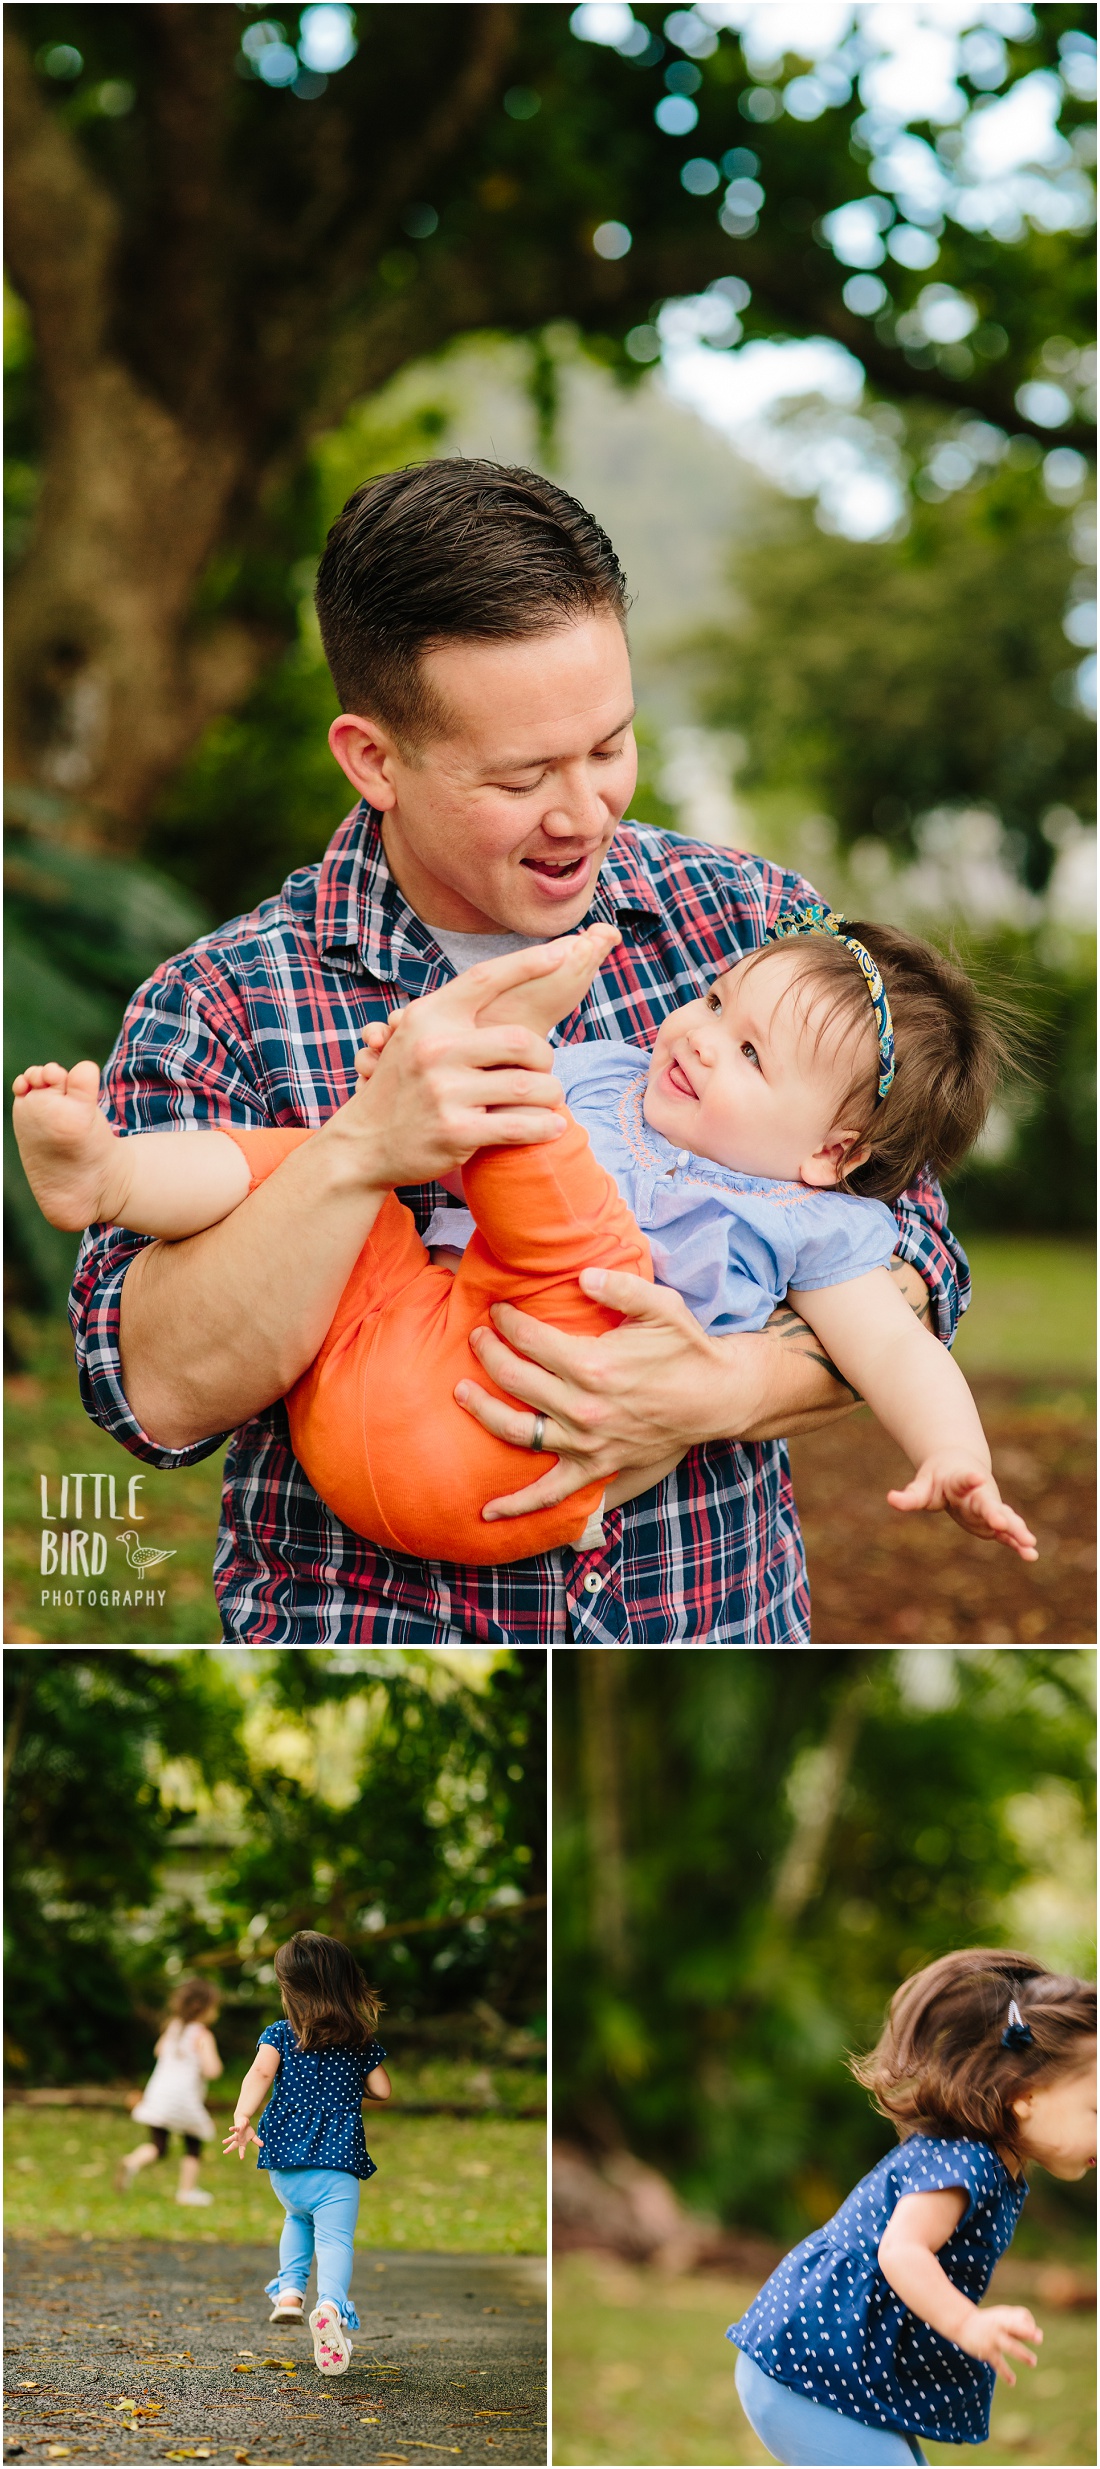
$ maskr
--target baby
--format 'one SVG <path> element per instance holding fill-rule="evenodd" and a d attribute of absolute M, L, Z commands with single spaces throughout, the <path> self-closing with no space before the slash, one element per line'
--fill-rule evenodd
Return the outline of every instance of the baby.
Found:
<path fill-rule="evenodd" d="M 450 1247 L 451 1263 L 429 1255 L 393 1191 L 379 1191 L 375 1218 L 318 1357 L 286 1397 L 293 1445 L 315 1488 L 347 1524 L 393 1551 L 481 1565 L 602 1541 L 602 1512 L 669 1475 L 671 1466 L 624 1469 L 612 1487 L 591 1483 L 565 1501 L 543 1506 L 537 1486 L 495 1526 L 485 1507 L 531 1472 L 531 1448 L 552 1469 L 555 1440 L 540 1414 L 525 1451 L 497 1439 L 462 1411 L 454 1391 L 471 1370 L 470 1334 L 502 1299 L 572 1332 L 607 1330 L 618 1318 L 578 1283 L 585 1269 L 624 1269 L 673 1287 L 714 1337 L 762 1328 L 786 1295 L 842 1373 L 912 1460 L 915 1479 L 887 1497 L 900 1510 L 945 1508 L 968 1530 L 1036 1559 L 1035 1537 L 1000 1497 L 975 1402 L 945 1347 L 919 1324 L 888 1273 L 898 1237 L 890 1202 L 925 1165 L 940 1173 L 956 1165 L 978 1134 L 995 1086 L 1002 1051 L 967 979 L 930 947 L 884 926 L 852 926 L 817 904 L 780 919 L 770 939 L 663 1022 L 652 1052 L 600 1038 L 558 1046 L 552 1060 L 566 1100 L 559 1137 L 521 1149 L 481 1148 L 461 1162 L 465 1210 L 436 1211 L 427 1242 Z M 309 1130 L 184 1130 L 115 1137 L 98 1107 L 96 1066 L 33 1066 L 15 1081 L 15 1127 L 31 1187 L 50 1222 L 71 1228 L 104 1219 L 164 1240 L 189 1235 L 227 1215 Z M 545 1032 L 579 1006 L 619 935 L 597 926 L 478 969 L 370 1030 L 350 1108 L 382 1096 L 390 1043 L 412 1011 L 452 1024 L 504 1020 Z"/>

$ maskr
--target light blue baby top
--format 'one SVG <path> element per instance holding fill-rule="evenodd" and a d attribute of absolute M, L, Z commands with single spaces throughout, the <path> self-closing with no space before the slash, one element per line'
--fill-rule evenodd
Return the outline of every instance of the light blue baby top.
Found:
<path fill-rule="evenodd" d="M 643 1049 L 620 1043 L 596 1040 L 556 1048 L 553 1065 L 572 1113 L 588 1132 L 594 1154 L 611 1175 L 649 1242 L 657 1281 L 677 1290 L 703 1328 L 720 1335 L 761 1330 L 790 1286 L 807 1291 L 839 1285 L 888 1263 L 896 1248 L 899 1230 L 893 1212 L 879 1201 L 733 1171 L 674 1146 L 647 1123 L 642 1109 L 651 1058 Z M 474 1233 L 474 1219 L 466 1210 L 438 1209 L 429 1225 L 424 1242 L 463 1249 Z"/>

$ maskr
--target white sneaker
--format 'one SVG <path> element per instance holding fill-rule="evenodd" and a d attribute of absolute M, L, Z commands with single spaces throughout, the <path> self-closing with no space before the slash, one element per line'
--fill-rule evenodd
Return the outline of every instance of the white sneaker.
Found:
<path fill-rule="evenodd" d="M 352 2345 L 341 2324 L 338 2309 L 333 2301 L 321 2301 L 309 2316 L 309 2324 L 313 2337 L 315 2364 L 322 2375 L 337 2376 L 346 2373 L 350 2360 Z"/>
<path fill-rule="evenodd" d="M 177 2191 L 176 2199 L 177 2203 L 189 2206 L 207 2206 L 213 2203 L 214 2199 L 210 2193 L 198 2188 Z"/>
<path fill-rule="evenodd" d="M 284 2299 L 276 2299 L 268 2322 L 272 2323 L 280 2321 L 301 2321 L 305 2318 L 304 2302 L 294 2305 Z"/>

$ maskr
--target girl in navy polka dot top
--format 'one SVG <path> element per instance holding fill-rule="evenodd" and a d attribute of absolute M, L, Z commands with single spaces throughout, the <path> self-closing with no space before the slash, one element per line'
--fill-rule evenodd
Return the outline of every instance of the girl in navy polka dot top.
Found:
<path fill-rule="evenodd" d="M 979 2306 L 996 2262 L 1011 2240 L 1027 2194 L 1025 2162 L 1072 2182 L 1096 2162 L 1096 1988 L 1011 1952 L 971 1948 L 942 1958 L 909 1978 L 895 1994 L 880 2043 L 851 2070 L 897 2129 L 901 2143 L 860 2182 L 830 2221 L 789 2254 L 728 2336 L 738 2346 L 737 2387 L 746 2415 L 770 2455 L 782 2463 L 831 2464 L 843 2469 L 924 2461 L 920 2435 L 950 2444 L 986 2442 L 996 2374 L 1014 2384 L 1013 2358 L 1034 2367 L 1043 2335 L 1024 2306 Z"/>
<path fill-rule="evenodd" d="M 225 2151 L 236 2150 L 242 2160 L 250 2141 L 261 2147 L 257 2167 L 266 2169 L 286 2215 L 280 2241 L 280 2270 L 266 2288 L 274 2303 L 271 2320 L 301 2320 L 313 2253 L 317 2256 L 317 2303 L 309 2318 L 317 2367 L 325 2375 L 345 2374 L 352 2350 L 347 2328 L 358 2330 L 360 2322 L 348 2295 L 361 2181 L 376 2172 L 363 2138 L 362 2099 L 388 2100 L 391 2087 L 383 2062 L 386 2052 L 373 2033 L 381 2005 L 349 1951 L 337 1941 L 314 1931 L 299 1931 L 275 1953 L 275 1968 L 286 2020 L 267 2026 L 258 2039 L 257 2056 L 242 2085 Z M 271 2096 L 261 2118 L 262 2134 L 253 2131 L 251 2116 L 269 2092 Z"/>

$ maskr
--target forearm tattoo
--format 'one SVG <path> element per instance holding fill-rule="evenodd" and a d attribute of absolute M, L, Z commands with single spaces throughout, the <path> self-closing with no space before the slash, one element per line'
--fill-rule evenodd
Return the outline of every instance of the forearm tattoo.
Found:
<path fill-rule="evenodd" d="M 787 1349 L 817 1364 L 855 1406 L 863 1403 L 859 1392 L 842 1374 L 825 1351 L 819 1339 L 792 1306 L 785 1302 L 779 1305 L 766 1325 L 766 1333 Z M 919 1272 L 910 1264 L 894 1256 L 888 1264 L 889 1274 L 901 1281 L 906 1300 L 917 1318 L 931 1330 L 934 1326 L 930 1293 Z"/>
<path fill-rule="evenodd" d="M 792 1306 L 784 1302 L 778 1306 L 766 1325 L 766 1333 L 786 1349 L 818 1364 L 855 1406 L 862 1402 L 856 1389 L 843 1376 L 824 1350 L 819 1339 Z"/>

